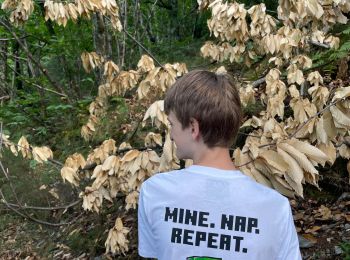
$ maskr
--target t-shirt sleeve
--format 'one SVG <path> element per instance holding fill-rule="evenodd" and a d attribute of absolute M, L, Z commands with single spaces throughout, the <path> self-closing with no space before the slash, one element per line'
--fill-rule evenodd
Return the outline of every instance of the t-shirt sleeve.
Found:
<path fill-rule="evenodd" d="M 283 230 L 281 238 L 282 240 L 282 244 L 278 260 L 302 260 L 300 251 L 298 238 L 294 223 L 294 222 L 291 210 L 289 203 L 288 204 L 288 212 L 287 217 L 285 222 L 286 224 L 284 229 Z"/>
<path fill-rule="evenodd" d="M 152 231 L 151 224 L 148 213 L 146 209 L 147 201 L 145 201 L 146 194 L 148 193 L 144 190 L 146 190 L 145 185 L 142 185 L 139 196 L 138 217 L 138 251 L 140 256 L 150 258 L 155 258 L 157 257 L 155 245 L 155 240 L 154 235 Z"/>

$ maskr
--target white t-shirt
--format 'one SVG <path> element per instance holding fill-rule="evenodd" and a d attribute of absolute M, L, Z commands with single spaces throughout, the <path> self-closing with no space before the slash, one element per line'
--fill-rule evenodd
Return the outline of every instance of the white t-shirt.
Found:
<path fill-rule="evenodd" d="M 259 184 L 239 171 L 230 171 L 194 165 L 184 169 L 155 175 L 143 183 L 140 193 L 138 215 L 139 245 L 139 254 L 144 257 L 155 258 L 162 260 L 185 260 L 212 259 L 231 260 L 235 259 L 250 260 L 258 259 L 265 260 L 281 259 L 286 260 L 297 260 L 301 259 L 298 240 L 291 212 L 289 201 L 277 192 L 271 189 Z"/>

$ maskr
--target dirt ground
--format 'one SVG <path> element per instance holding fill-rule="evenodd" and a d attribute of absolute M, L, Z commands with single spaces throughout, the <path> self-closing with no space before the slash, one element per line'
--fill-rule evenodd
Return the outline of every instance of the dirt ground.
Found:
<path fill-rule="evenodd" d="M 106 234 L 106 230 L 96 234 L 96 230 L 102 229 L 95 223 L 100 221 L 90 214 L 81 217 L 85 222 L 77 222 L 70 227 L 51 228 L 37 224 L 27 220 L 6 209 L 1 208 L 0 213 L 0 235 L 2 239 L 0 243 L 0 259 L 117 259 L 138 259 L 136 244 L 136 212 L 132 211 L 125 217 L 127 225 L 132 227 L 129 237 L 130 241 L 130 250 L 127 256 L 113 256 L 104 254 L 103 249 L 103 245 Z M 310 198 L 306 199 L 291 200 L 295 223 L 299 236 L 303 259 L 330 259 L 335 260 L 340 259 L 349 259 L 350 225 L 350 193 L 344 192 L 337 200 L 326 203 L 322 203 Z M 78 213 L 74 212 L 68 217 L 73 217 Z M 79 205 L 75 210 L 80 211 Z M 111 217 L 107 214 L 107 220 Z M 346 252 L 349 255 L 345 257 Z"/>

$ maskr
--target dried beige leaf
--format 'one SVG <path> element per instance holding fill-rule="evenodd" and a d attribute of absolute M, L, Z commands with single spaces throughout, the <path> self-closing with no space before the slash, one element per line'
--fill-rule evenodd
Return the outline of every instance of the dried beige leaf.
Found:
<path fill-rule="evenodd" d="M 145 138 L 145 146 L 148 147 L 154 147 L 158 145 L 158 146 L 162 146 L 163 142 L 162 141 L 162 136 L 160 134 L 152 133 L 154 132 L 149 132 Z"/>
<path fill-rule="evenodd" d="M 267 163 L 275 168 L 281 172 L 286 172 L 287 168 L 288 170 L 288 165 L 282 157 L 276 152 L 272 150 L 267 150 L 265 151 L 260 153 L 259 156 L 266 160 Z"/>
<path fill-rule="evenodd" d="M 337 123 L 337 125 L 335 126 L 342 128 L 346 128 L 350 127 L 350 111 L 347 111 L 342 108 L 338 103 L 337 105 L 333 106 L 330 107 L 330 111 L 334 119 L 335 123 Z"/>
<path fill-rule="evenodd" d="M 47 185 L 41 185 L 39 188 L 39 190 L 43 190 L 47 189 Z"/>
<path fill-rule="evenodd" d="M 128 210 L 131 208 L 136 209 L 136 206 L 138 202 L 139 193 L 136 191 L 134 191 L 132 192 L 127 195 L 125 200 L 126 204 L 125 209 Z"/>
<path fill-rule="evenodd" d="M 299 98 L 300 96 L 300 94 L 298 90 L 294 84 L 292 85 L 288 88 L 288 90 L 292 98 Z"/>
<path fill-rule="evenodd" d="M 142 55 L 141 59 L 140 60 L 137 65 L 138 69 L 142 72 L 148 72 L 154 69 L 155 67 L 154 63 L 152 58 L 147 55 Z"/>
<path fill-rule="evenodd" d="M 110 252 L 114 254 L 119 253 L 123 253 L 123 254 L 128 251 L 128 246 L 129 242 L 126 237 L 130 230 L 129 228 L 124 227 L 121 218 L 117 218 L 116 221 L 115 226 L 109 231 L 107 239 L 105 243 L 106 250 L 106 254 Z"/>
<path fill-rule="evenodd" d="M 326 154 L 324 154 L 321 150 L 314 146 L 306 142 L 302 142 L 294 138 L 290 140 L 285 141 L 289 144 L 295 148 L 302 153 L 303 153 L 310 159 L 311 159 L 324 166 L 326 161 L 330 159 L 331 158 L 328 158 Z"/>
<path fill-rule="evenodd" d="M 102 170 L 104 171 L 108 171 L 113 168 L 114 170 L 114 167 L 117 161 L 119 161 L 117 157 L 118 156 L 112 155 L 108 157 L 104 162 L 102 166 Z"/>
<path fill-rule="evenodd" d="M 61 170 L 61 174 L 63 181 L 67 180 L 67 181 L 76 186 L 79 186 L 79 181 L 80 179 L 77 173 L 77 171 L 69 167 L 63 167 Z"/>
<path fill-rule="evenodd" d="M 49 193 L 55 198 L 59 200 L 60 198 L 57 192 L 57 189 L 55 188 L 53 188 L 49 190 Z"/>
<path fill-rule="evenodd" d="M 27 140 L 23 135 L 19 140 L 18 143 L 18 152 L 19 150 L 22 154 L 23 158 L 31 158 L 30 146 Z"/>
<path fill-rule="evenodd" d="M 346 144 L 342 144 L 338 149 L 339 153 L 339 155 L 343 158 L 350 159 L 350 149 Z"/>
<path fill-rule="evenodd" d="M 50 148 L 46 146 L 42 146 L 44 147 L 33 147 L 32 153 L 33 155 L 34 160 L 35 160 L 40 163 L 46 162 L 48 159 L 52 159 L 53 158 L 53 154 Z"/>
<path fill-rule="evenodd" d="M 302 184 L 304 181 L 304 174 L 302 169 L 297 161 L 285 151 L 277 147 L 277 152 L 281 155 L 288 165 L 289 166 L 286 174 L 285 177 L 286 180 L 299 196 L 303 197 L 303 188 Z"/>
<path fill-rule="evenodd" d="M 133 160 L 137 157 L 139 156 L 140 152 L 137 150 L 130 150 L 132 151 L 128 151 L 122 158 L 121 161 L 124 162 L 129 162 Z"/>
<path fill-rule="evenodd" d="M 287 68 L 288 75 L 287 73 L 288 84 L 298 83 L 296 84 L 300 85 L 305 81 L 304 76 L 302 71 L 298 69 L 298 68 L 294 63 Z"/>
<path fill-rule="evenodd" d="M 335 101 L 341 99 L 346 98 L 350 96 L 350 86 L 348 87 L 341 87 L 337 89 L 336 90 L 336 91 L 332 99 L 332 101 Z"/>
<path fill-rule="evenodd" d="M 328 160 L 328 161 L 332 166 L 336 159 L 336 149 L 331 141 L 327 144 L 323 143 L 317 145 L 318 148 L 326 154 L 329 159 Z"/>
<path fill-rule="evenodd" d="M 144 116 L 142 124 L 143 126 L 145 125 L 145 121 L 150 117 L 153 125 L 153 123 L 159 128 L 163 125 L 167 127 L 168 125 L 167 117 L 164 111 L 164 101 L 162 100 L 160 100 L 155 102 L 149 107 Z"/>
<path fill-rule="evenodd" d="M 310 179 L 311 183 L 317 186 L 317 178 L 318 172 L 310 161 L 304 154 L 299 151 L 294 147 L 286 143 L 281 143 L 277 144 L 277 147 L 285 151 L 297 161 L 303 169 L 311 174 L 312 178 Z"/>

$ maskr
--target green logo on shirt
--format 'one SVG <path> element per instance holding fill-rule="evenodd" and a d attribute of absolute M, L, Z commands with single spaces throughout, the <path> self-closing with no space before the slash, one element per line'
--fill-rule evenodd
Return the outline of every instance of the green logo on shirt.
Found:
<path fill-rule="evenodd" d="M 222 260 L 222 258 L 218 258 L 203 256 L 202 257 L 196 256 L 190 256 L 192 257 L 187 257 L 187 259 L 185 260 Z"/>

